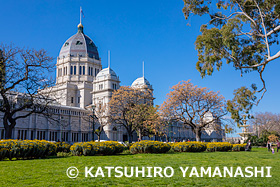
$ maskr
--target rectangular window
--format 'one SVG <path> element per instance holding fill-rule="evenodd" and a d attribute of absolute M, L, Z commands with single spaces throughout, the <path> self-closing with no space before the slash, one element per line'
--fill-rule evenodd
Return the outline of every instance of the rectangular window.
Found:
<path fill-rule="evenodd" d="M 80 97 L 76 98 L 78 99 L 77 102 L 80 103 Z"/>
<path fill-rule="evenodd" d="M 20 130 L 18 130 L 18 134 L 17 139 L 20 139 Z"/>
<path fill-rule="evenodd" d="M 85 75 L 85 66 L 83 66 L 83 75 Z"/>
<path fill-rule="evenodd" d="M 91 74 L 89 75 L 93 76 L 93 67 L 91 67 Z"/>
<path fill-rule="evenodd" d="M 97 74 L 97 69 L 95 67 L 95 77 Z"/>
<path fill-rule="evenodd" d="M 31 134 L 31 135 L 30 139 L 33 140 L 34 138 L 34 131 L 32 129 Z"/>
<path fill-rule="evenodd" d="M 74 99 L 75 98 L 71 97 L 71 103 L 74 103 Z"/>
<path fill-rule="evenodd" d="M 90 67 L 88 67 L 88 75 L 90 75 Z"/>
<path fill-rule="evenodd" d="M 72 142 L 76 142 L 79 141 L 79 136 L 78 135 L 80 134 L 76 133 L 72 133 Z"/>
<path fill-rule="evenodd" d="M 70 74 L 73 75 L 73 66 L 71 66 L 70 70 Z"/>
<path fill-rule="evenodd" d="M 1 135 L 0 139 L 4 139 L 4 129 L 1 130 Z"/>
<path fill-rule="evenodd" d="M 79 75 L 83 74 L 82 73 L 82 66 L 79 66 Z"/>
<path fill-rule="evenodd" d="M 88 141 L 88 133 L 82 133 L 82 142 L 84 142 Z"/>
<path fill-rule="evenodd" d="M 74 66 L 74 75 L 76 75 L 76 66 Z"/>
<path fill-rule="evenodd" d="M 62 132 L 61 137 L 62 138 L 61 141 L 66 141 L 67 143 L 68 139 L 68 132 Z"/>
<path fill-rule="evenodd" d="M 67 67 L 65 67 L 65 75 L 67 75 Z"/>
<path fill-rule="evenodd" d="M 52 141 L 57 141 L 57 132 L 50 132 L 50 135 L 49 138 L 50 136 L 49 140 Z"/>
<path fill-rule="evenodd" d="M 17 139 L 25 140 L 27 136 L 27 130 L 18 130 L 18 135 Z"/>
<path fill-rule="evenodd" d="M 66 141 L 68 141 L 68 132 L 66 132 L 65 142 Z"/>
<path fill-rule="evenodd" d="M 99 90 L 102 90 L 103 88 L 103 84 L 100 84 L 99 86 Z"/>

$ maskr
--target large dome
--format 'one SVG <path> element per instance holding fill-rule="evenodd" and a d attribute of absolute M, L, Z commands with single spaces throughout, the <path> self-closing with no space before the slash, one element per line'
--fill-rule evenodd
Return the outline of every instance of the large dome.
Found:
<path fill-rule="evenodd" d="M 147 88 L 152 89 L 152 86 L 149 82 L 145 77 L 141 77 L 137 78 L 132 84 L 131 87 L 140 88 L 145 87 L 143 86 L 147 86 Z"/>
<path fill-rule="evenodd" d="M 99 56 L 97 48 L 92 40 L 87 36 L 83 33 L 83 26 L 84 25 L 80 24 L 78 26 L 78 32 L 67 40 L 63 45 L 60 51 L 59 58 L 67 57 L 68 55 L 72 56 L 76 56 L 78 55 L 84 57 L 88 56 L 88 57 L 97 59 L 98 60 L 99 60 Z"/>

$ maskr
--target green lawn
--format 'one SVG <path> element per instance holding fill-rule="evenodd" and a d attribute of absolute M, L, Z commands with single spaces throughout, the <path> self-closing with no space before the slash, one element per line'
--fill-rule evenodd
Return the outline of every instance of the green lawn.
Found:
<path fill-rule="evenodd" d="M 123 155 L 109 156 L 99 156 L 79 157 L 75 156 L 63 158 L 54 158 L 31 160 L 0 161 L 0 186 L 6 187 L 11 186 L 102 186 L 100 185 L 109 186 L 188 186 L 192 185 L 199 186 L 280 186 L 280 153 L 273 154 L 268 152 L 263 148 L 256 148 L 249 152 L 221 152 L 209 153 L 210 152 L 197 153 L 154 154 Z M 139 167 L 146 166 L 156 167 L 154 166 L 164 167 L 171 166 L 175 172 L 172 178 L 150 178 L 134 177 L 130 178 L 124 177 L 119 178 L 111 177 L 85 178 L 85 173 L 84 171 L 86 166 L 89 167 L 121 166 L 126 167 L 137 166 Z M 221 168 L 225 166 L 230 167 L 235 167 L 239 166 L 243 168 L 250 166 L 257 167 L 266 166 L 272 166 L 271 172 L 272 178 L 263 178 L 259 177 L 245 178 L 240 177 L 234 178 L 222 178 L 218 177 L 212 178 L 206 177 L 200 178 L 194 177 L 190 177 L 183 178 L 182 174 L 179 167 L 192 167 L 194 166 L 198 168 L 202 167 L 215 167 L 217 166 Z M 76 179 L 69 179 L 66 174 L 66 169 L 71 166 L 76 166 L 80 172 Z M 94 175 L 96 170 L 91 170 Z"/>

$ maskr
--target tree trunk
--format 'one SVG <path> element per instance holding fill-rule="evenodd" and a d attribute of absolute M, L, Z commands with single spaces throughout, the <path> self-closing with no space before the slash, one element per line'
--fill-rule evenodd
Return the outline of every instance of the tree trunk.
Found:
<path fill-rule="evenodd" d="M 9 120 L 7 115 L 5 114 L 3 118 L 2 118 L 5 131 L 5 139 L 12 139 L 12 131 L 16 124 L 16 121 L 11 121 L 13 122 L 9 124 L 10 121 Z"/>
<path fill-rule="evenodd" d="M 100 138 L 101 134 L 99 134 L 98 137 L 98 142 L 100 142 Z"/>
<path fill-rule="evenodd" d="M 139 141 L 142 141 L 142 136 L 140 128 L 139 131 Z"/>
<path fill-rule="evenodd" d="M 195 130 L 196 137 L 196 141 L 201 141 L 201 129 L 197 128 Z"/>
<path fill-rule="evenodd" d="M 13 129 L 11 125 L 7 125 L 6 127 L 5 125 L 5 139 L 12 139 L 12 131 Z"/>
<path fill-rule="evenodd" d="M 132 132 L 128 132 L 128 142 L 131 143 L 132 143 Z"/>

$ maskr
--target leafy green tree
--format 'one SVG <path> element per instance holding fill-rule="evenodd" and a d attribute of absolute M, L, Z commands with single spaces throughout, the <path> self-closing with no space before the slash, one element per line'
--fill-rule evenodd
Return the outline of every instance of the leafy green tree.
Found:
<path fill-rule="evenodd" d="M 279 21 L 280 13 L 280 0 L 184 0 L 184 5 L 183 12 L 187 20 L 193 15 L 204 16 L 202 18 L 209 17 L 208 22 L 202 25 L 200 29 L 201 33 L 197 38 L 195 43 L 198 54 L 198 60 L 196 67 L 203 78 L 207 75 L 212 75 L 215 69 L 219 71 L 224 63 L 231 64 L 235 70 L 239 70 L 241 74 L 252 72 L 258 72 L 260 80 L 262 84 L 260 88 L 257 88 L 256 84 L 252 84 L 251 88 L 246 87 L 242 87 L 234 91 L 234 99 L 228 102 L 228 109 L 231 113 L 234 120 L 242 124 L 241 116 L 246 115 L 247 119 L 251 117 L 249 113 L 253 105 L 257 105 L 264 95 L 267 90 L 263 74 L 267 65 L 272 61 L 280 57 L 280 51 L 272 52 L 273 46 L 279 45 L 278 36 L 280 29 L 280 25 Z"/>

